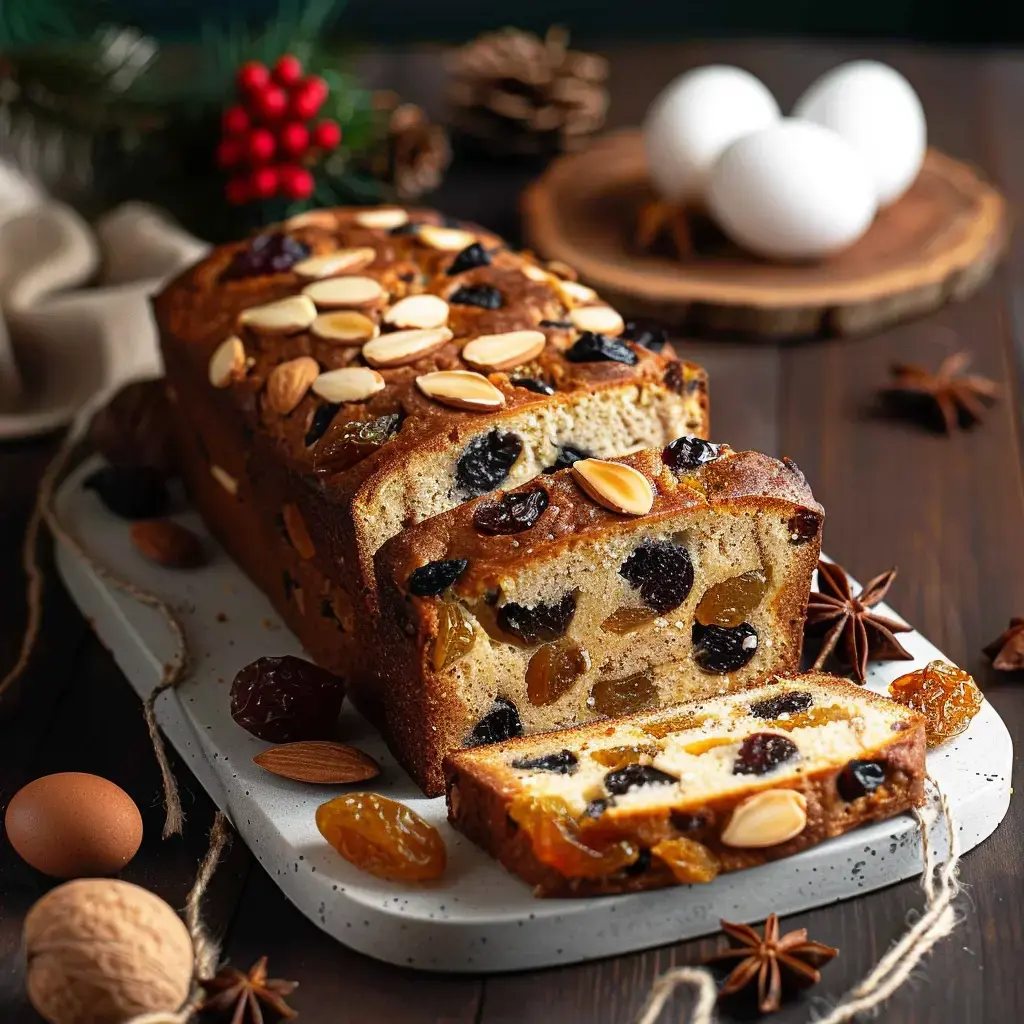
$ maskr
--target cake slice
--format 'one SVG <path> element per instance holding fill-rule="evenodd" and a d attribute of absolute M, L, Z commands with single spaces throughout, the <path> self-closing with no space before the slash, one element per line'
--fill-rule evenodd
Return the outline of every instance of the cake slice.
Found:
<path fill-rule="evenodd" d="M 452 750 L 652 708 L 750 683 L 799 667 L 805 607 L 819 550 L 822 512 L 795 464 L 685 436 L 667 446 L 608 461 L 588 459 L 511 491 L 479 499 L 405 530 L 381 549 L 376 562 L 381 604 L 377 677 L 366 687 L 356 680 L 350 691 L 355 703 L 376 723 L 412 777 L 431 795 L 442 791 L 441 759 Z"/>
<path fill-rule="evenodd" d="M 768 685 L 604 722 L 452 754 L 445 763 L 450 822 L 543 896 L 578 896 L 635 891 L 669 885 L 712 881 L 716 875 L 783 858 L 870 821 L 886 819 L 924 802 L 925 724 L 921 715 L 880 695 L 829 675 L 809 674 L 780 677 Z"/>

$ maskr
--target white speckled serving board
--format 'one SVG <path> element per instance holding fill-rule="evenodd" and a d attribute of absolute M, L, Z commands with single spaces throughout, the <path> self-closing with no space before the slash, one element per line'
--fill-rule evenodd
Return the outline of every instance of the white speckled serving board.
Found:
<path fill-rule="evenodd" d="M 772 911 L 785 915 L 873 890 L 921 872 L 917 826 L 910 815 L 868 826 L 771 865 L 719 877 L 714 883 L 597 899 L 543 900 L 447 825 L 443 798 L 426 799 L 401 770 L 370 726 L 346 707 L 338 735 L 371 753 L 384 768 L 371 787 L 408 804 L 442 831 L 450 854 L 445 878 L 434 884 L 410 886 L 378 880 L 351 867 L 324 842 L 314 823 L 315 808 L 345 788 L 304 785 L 270 775 L 253 764 L 252 757 L 268 745 L 240 729 L 229 716 L 229 686 L 238 669 L 261 655 L 301 654 L 297 639 L 279 623 L 269 603 L 220 549 L 203 570 L 178 573 L 150 565 L 131 547 L 126 524 L 106 512 L 93 494 L 79 488 L 86 466 L 63 486 L 57 505 L 60 519 L 94 557 L 124 577 L 166 597 L 182 613 L 196 665 L 192 678 L 158 700 L 157 715 L 167 735 L 284 893 L 308 917 L 336 939 L 372 957 L 425 970 L 483 972 L 525 969 L 592 959 L 715 932 L 719 918 L 756 922 Z M 929 754 L 929 770 L 951 800 L 962 851 L 977 845 L 994 830 L 1008 809 L 1012 747 L 1005 725 L 988 702 L 965 734 Z M 170 635 L 157 613 L 109 587 L 68 549 L 58 548 L 58 565 L 68 588 L 138 693 L 146 696 L 160 679 L 160 666 L 174 654 Z M 917 631 L 900 637 L 917 660 L 872 666 L 868 686 L 882 691 L 894 677 L 941 655 Z M 195 531 L 206 533 L 194 511 L 177 517 Z M 942 825 L 932 825 L 936 850 L 946 848 Z"/>

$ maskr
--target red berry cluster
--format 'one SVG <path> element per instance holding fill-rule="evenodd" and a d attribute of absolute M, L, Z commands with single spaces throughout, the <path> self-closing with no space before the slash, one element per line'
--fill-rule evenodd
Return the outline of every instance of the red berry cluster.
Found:
<path fill-rule="evenodd" d="M 323 78 L 305 74 L 301 63 L 294 55 L 284 54 L 275 62 L 272 70 L 253 60 L 242 65 L 237 72 L 236 81 L 240 104 L 225 109 L 222 119 L 222 137 L 217 150 L 217 165 L 232 174 L 225 186 L 226 198 L 234 205 L 281 195 L 297 200 L 309 198 L 314 188 L 314 179 L 306 165 L 311 165 L 325 152 L 338 147 L 342 136 L 341 128 L 335 120 L 322 120 L 312 123 L 328 96 L 329 88 Z"/>

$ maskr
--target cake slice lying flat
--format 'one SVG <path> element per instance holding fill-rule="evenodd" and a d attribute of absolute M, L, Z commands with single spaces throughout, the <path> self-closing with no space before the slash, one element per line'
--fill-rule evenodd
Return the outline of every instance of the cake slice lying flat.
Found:
<path fill-rule="evenodd" d="M 761 687 L 615 720 L 455 753 L 445 761 L 449 820 L 463 833 L 546 896 L 579 896 L 633 891 L 675 884 L 712 881 L 716 875 L 782 858 L 869 822 L 890 817 L 924 802 L 925 728 L 922 716 L 884 697 L 826 674 L 792 675 Z"/>
<path fill-rule="evenodd" d="M 442 792 L 441 759 L 452 750 L 643 710 L 752 683 L 798 666 L 811 577 L 818 557 L 822 512 L 794 464 L 689 438 L 610 461 L 587 459 L 510 492 L 484 497 L 403 531 L 377 554 L 381 609 L 378 681 L 371 691 L 355 687 L 354 698 L 383 731 L 393 751 L 428 794 Z"/>

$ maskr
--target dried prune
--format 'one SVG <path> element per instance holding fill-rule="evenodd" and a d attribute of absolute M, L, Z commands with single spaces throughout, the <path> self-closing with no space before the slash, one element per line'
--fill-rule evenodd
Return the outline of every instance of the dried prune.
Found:
<path fill-rule="evenodd" d="M 310 254 L 310 248 L 296 238 L 281 232 L 266 232 L 258 235 L 251 239 L 247 246 L 236 254 L 220 276 L 220 280 L 236 280 L 256 276 L 280 273 L 286 271 Z"/>
<path fill-rule="evenodd" d="M 549 501 L 547 491 L 541 487 L 530 491 L 507 494 L 497 501 L 481 503 L 474 511 L 473 520 L 475 528 L 482 533 L 492 535 L 508 535 L 522 532 L 533 527 L 548 506 Z"/>
<path fill-rule="evenodd" d="M 163 378 L 137 380 L 122 387 L 93 418 L 89 428 L 89 438 L 96 450 L 111 464 L 117 466 L 148 466 L 158 469 L 166 476 L 175 476 L 178 470 L 177 448 L 166 383 Z"/>
<path fill-rule="evenodd" d="M 574 640 L 563 638 L 539 648 L 530 659 L 526 674 L 527 693 L 530 703 L 536 706 L 544 706 L 556 702 L 569 691 L 579 678 L 585 674 L 589 666 L 589 661 L 583 649 Z"/>
<path fill-rule="evenodd" d="M 763 719 L 775 719 L 784 714 L 793 714 L 804 711 L 813 705 L 814 699 L 812 693 L 801 691 L 789 691 L 753 702 L 749 706 L 750 713 L 756 717 Z"/>
<path fill-rule="evenodd" d="M 473 306 L 488 310 L 496 310 L 501 308 L 503 304 L 502 293 L 495 287 L 488 285 L 464 285 L 448 296 L 448 302 L 452 304 Z"/>
<path fill-rule="evenodd" d="M 326 402 L 319 405 L 314 411 L 304 441 L 306 447 L 310 447 L 318 442 L 323 436 L 341 407 L 341 403 Z"/>
<path fill-rule="evenodd" d="M 561 774 L 573 774 L 578 768 L 578 756 L 567 748 L 560 751 L 531 758 L 524 758 L 512 761 L 512 767 L 521 770 L 546 771 Z"/>
<path fill-rule="evenodd" d="M 852 759 L 837 776 L 836 783 L 841 797 L 846 801 L 852 801 L 875 792 L 886 781 L 887 763 L 883 761 Z"/>
<path fill-rule="evenodd" d="M 653 855 L 668 866 L 675 880 L 682 884 L 707 883 L 713 881 L 719 872 L 721 865 L 714 853 L 701 843 L 687 837 L 682 836 L 661 841 L 652 848 Z"/>
<path fill-rule="evenodd" d="M 447 269 L 447 275 L 452 276 L 477 267 L 489 265 L 491 261 L 490 255 L 480 242 L 474 242 L 458 253 Z"/>
<path fill-rule="evenodd" d="M 280 657 L 262 657 L 242 669 L 233 680 L 230 695 L 230 713 L 236 723 L 258 738 L 274 743 L 331 738 L 344 696 L 344 684 L 340 678 L 320 667 L 297 657 L 288 655 Z"/>
<path fill-rule="evenodd" d="M 695 611 L 696 621 L 702 625 L 713 625 L 732 627 L 745 620 L 761 601 L 768 589 L 768 580 L 764 571 L 757 568 L 723 581 L 709 588 L 702 597 Z"/>
<path fill-rule="evenodd" d="M 570 468 L 575 462 L 592 457 L 590 453 L 572 446 L 566 445 L 560 448 L 559 453 L 554 463 L 543 470 L 543 475 L 550 475 L 564 469 Z"/>
<path fill-rule="evenodd" d="M 692 471 L 709 462 L 719 458 L 721 446 L 699 438 L 687 435 L 670 442 L 662 452 L 662 461 L 669 468 L 676 472 L 687 472 Z"/>
<path fill-rule="evenodd" d="M 463 746 L 473 747 L 500 742 L 523 735 L 523 726 L 516 705 L 505 697 L 497 696 L 489 712 L 476 724 Z"/>
<path fill-rule="evenodd" d="M 650 669 L 626 677 L 615 679 L 608 678 L 600 679 L 592 688 L 588 703 L 597 714 L 612 717 L 631 714 L 654 707 L 658 701 L 658 688 Z"/>
<path fill-rule="evenodd" d="M 926 726 L 926 738 L 928 746 L 934 746 L 956 736 L 965 731 L 984 701 L 984 697 L 971 675 L 943 660 L 934 660 L 924 667 L 900 677 L 890 684 L 889 696 L 923 715 Z"/>
<path fill-rule="evenodd" d="M 678 782 L 678 778 L 650 765 L 635 763 L 609 773 L 604 777 L 604 785 L 607 792 L 613 795 L 621 795 L 636 787 L 657 784 L 672 784 Z"/>
<path fill-rule="evenodd" d="M 714 674 L 723 674 L 739 670 L 752 659 L 758 647 L 758 636 L 754 627 L 746 621 L 734 627 L 705 626 L 695 623 L 693 627 L 693 642 L 692 655 L 694 660 L 703 671 Z"/>
<path fill-rule="evenodd" d="M 620 336 L 623 340 L 631 341 L 655 353 L 660 353 L 667 342 L 667 334 L 665 329 L 639 321 L 627 321 L 624 329 Z"/>
<path fill-rule="evenodd" d="M 639 590 L 640 596 L 647 606 L 660 614 L 664 614 L 680 605 L 689 594 L 694 582 L 694 572 L 690 555 L 686 548 L 668 540 L 648 541 L 644 542 L 629 555 L 619 568 L 619 574 L 633 587 Z"/>
<path fill-rule="evenodd" d="M 628 365 L 636 365 L 638 358 L 636 352 L 623 341 L 597 332 L 583 331 L 573 345 L 563 353 L 567 360 L 576 363 L 603 362 L 602 361 L 622 363 Z"/>
<path fill-rule="evenodd" d="M 763 775 L 799 755 L 797 745 L 786 736 L 770 733 L 755 733 L 746 737 L 740 746 L 733 768 L 733 774 Z"/>
<path fill-rule="evenodd" d="M 409 593 L 418 597 L 436 596 L 444 591 L 458 579 L 468 566 L 468 559 L 449 559 L 430 562 L 414 570 L 408 578 L 407 587 Z"/>
<path fill-rule="evenodd" d="M 94 490 L 107 510 L 122 518 L 132 520 L 159 518 L 166 512 L 170 501 L 163 472 L 153 467 L 116 467 L 108 466 L 95 471 L 86 478 L 82 485 L 86 490 Z"/>
<path fill-rule="evenodd" d="M 313 454 L 314 466 L 319 473 L 331 473 L 344 470 L 368 457 L 393 438 L 400 428 L 403 417 L 398 413 L 384 414 L 369 421 L 349 421 L 339 425 L 333 423 Z"/>
<path fill-rule="evenodd" d="M 493 430 L 487 434 L 473 440 L 467 447 L 456 466 L 456 480 L 462 490 L 469 498 L 484 494 L 494 489 L 505 480 L 522 451 L 523 445 L 522 439 L 516 433 Z"/>
<path fill-rule="evenodd" d="M 467 619 L 460 606 L 446 602 L 441 604 L 438 613 L 438 635 L 435 641 L 432 661 L 435 671 L 440 671 L 460 659 L 474 646 L 476 635 L 471 622 Z"/>
<path fill-rule="evenodd" d="M 510 378 L 510 383 L 515 387 L 523 388 L 532 392 L 543 395 L 548 396 L 555 394 L 556 389 L 551 385 L 544 381 L 534 378 L 516 376 Z"/>
<path fill-rule="evenodd" d="M 791 543 L 796 544 L 805 543 L 817 536 L 822 520 L 820 515 L 810 510 L 803 509 L 795 513 L 788 521 L 789 538 Z"/>
<path fill-rule="evenodd" d="M 531 607 L 509 602 L 499 608 L 497 612 L 497 622 L 500 628 L 528 645 L 546 643 L 559 639 L 566 633 L 575 613 L 577 598 L 576 592 L 568 592 L 556 603 L 548 604 L 541 602 Z"/>

